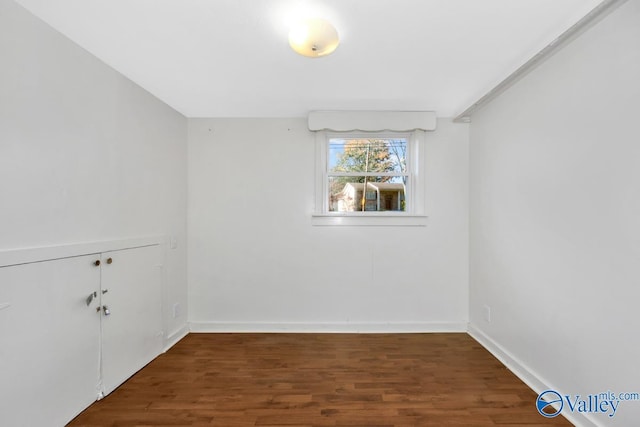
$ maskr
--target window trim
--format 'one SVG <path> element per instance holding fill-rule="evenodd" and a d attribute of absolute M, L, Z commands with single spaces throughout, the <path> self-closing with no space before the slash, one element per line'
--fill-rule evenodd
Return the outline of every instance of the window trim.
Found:
<path fill-rule="evenodd" d="M 346 132 L 324 131 L 317 131 L 315 136 L 316 150 L 315 189 L 315 209 L 312 215 L 312 225 L 391 226 L 425 226 L 428 218 L 425 214 L 425 180 L 424 173 L 426 132 L 422 130 L 397 132 L 393 131 L 373 132 L 351 131 Z M 331 138 L 357 139 L 386 138 L 407 138 L 407 167 L 408 177 L 406 210 L 401 212 L 394 211 L 336 212 L 330 212 L 328 204 L 328 160 L 329 142 Z"/>

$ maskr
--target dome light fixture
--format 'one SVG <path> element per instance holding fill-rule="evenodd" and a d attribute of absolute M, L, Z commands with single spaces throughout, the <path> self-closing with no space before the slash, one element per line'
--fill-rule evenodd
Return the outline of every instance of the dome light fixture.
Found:
<path fill-rule="evenodd" d="M 321 57 L 331 54 L 338 47 L 339 41 L 339 37 L 337 31 L 333 25 L 325 19 L 317 18 L 313 18 L 300 21 L 292 26 L 289 33 L 289 43 L 292 49 L 299 54 L 308 57 Z"/>

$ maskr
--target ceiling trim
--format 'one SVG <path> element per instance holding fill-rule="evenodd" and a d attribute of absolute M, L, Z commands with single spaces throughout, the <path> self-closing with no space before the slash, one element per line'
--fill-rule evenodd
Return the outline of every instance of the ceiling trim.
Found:
<path fill-rule="evenodd" d="M 590 28 L 628 0 L 604 0 L 590 12 L 554 40 L 483 96 L 477 101 L 455 117 L 453 121 L 457 123 L 470 123 L 472 118 L 473 113 L 483 107 L 525 76 L 540 64 L 548 59 L 554 54 Z"/>

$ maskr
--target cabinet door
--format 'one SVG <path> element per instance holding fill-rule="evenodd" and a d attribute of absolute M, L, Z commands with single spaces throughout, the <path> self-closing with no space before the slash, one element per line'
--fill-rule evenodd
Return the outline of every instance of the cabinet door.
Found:
<path fill-rule="evenodd" d="M 8 426 L 62 426 L 93 402 L 98 395 L 99 377 L 100 314 L 96 310 L 100 298 L 86 299 L 95 292 L 98 296 L 100 280 L 100 269 L 94 263 L 98 256 L 83 256 L 0 268 L 0 424 Z"/>
<path fill-rule="evenodd" d="M 159 246 L 150 246 L 106 253 L 102 255 L 101 297 L 102 313 L 102 357 L 103 389 L 106 396 L 123 382 L 161 353 L 163 340 L 162 323 L 162 297 L 161 250 Z"/>

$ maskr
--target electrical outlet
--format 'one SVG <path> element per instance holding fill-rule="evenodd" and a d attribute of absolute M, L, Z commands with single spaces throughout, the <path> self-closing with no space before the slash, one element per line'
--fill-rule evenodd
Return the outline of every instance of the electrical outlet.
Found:
<path fill-rule="evenodd" d="M 491 321 L 491 307 L 487 305 L 484 305 L 484 317 L 485 321 L 490 323 Z"/>
<path fill-rule="evenodd" d="M 173 306 L 173 318 L 178 318 L 180 315 L 181 314 L 180 305 L 179 303 L 174 303 Z"/>

